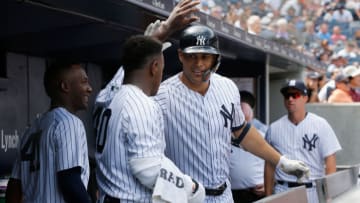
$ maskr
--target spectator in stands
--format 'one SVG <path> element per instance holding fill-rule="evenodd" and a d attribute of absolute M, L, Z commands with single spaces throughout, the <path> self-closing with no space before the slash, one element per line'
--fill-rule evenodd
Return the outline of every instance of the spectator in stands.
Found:
<path fill-rule="evenodd" d="M 338 3 L 335 8 L 335 11 L 333 13 L 333 20 L 337 21 L 335 22 L 345 23 L 349 23 L 353 21 L 353 19 L 352 15 L 350 11 L 346 9 L 344 4 Z"/>
<path fill-rule="evenodd" d="M 311 71 L 307 73 L 305 79 L 305 83 L 307 91 L 308 99 L 307 103 L 314 103 L 319 102 L 318 96 L 318 92 L 320 88 L 320 81 L 322 80 L 323 76 L 323 75 L 319 73 L 314 71 Z"/>
<path fill-rule="evenodd" d="M 265 0 L 265 3 L 270 6 L 270 8 L 272 11 L 275 17 L 279 17 L 280 13 L 280 11 L 279 13 L 282 3 L 283 5 L 284 0 Z"/>
<path fill-rule="evenodd" d="M 354 21 L 359 21 L 360 19 L 360 3 L 358 0 L 357 2 L 353 2 L 354 4 L 355 5 L 351 8 L 347 7 L 352 11 L 353 15 Z"/>
<path fill-rule="evenodd" d="M 301 42 L 301 31 L 299 31 L 304 29 L 299 27 L 303 27 L 304 22 L 302 21 L 302 17 L 300 16 L 294 16 L 288 23 L 287 29 L 289 34 L 291 38 L 292 44 L 295 45 L 300 44 Z"/>
<path fill-rule="evenodd" d="M 356 54 L 357 47 L 356 43 L 352 41 L 348 41 L 346 44 L 345 48 L 339 51 L 338 54 L 339 56 L 343 56 L 341 57 L 348 59 L 346 60 L 351 60 L 352 58 L 356 58 L 357 56 L 357 52 Z"/>
<path fill-rule="evenodd" d="M 344 73 L 349 79 L 350 94 L 354 102 L 360 102 L 360 69 L 354 66 L 350 65 L 351 66 L 347 66 L 343 71 Z"/>
<path fill-rule="evenodd" d="M 211 11 L 210 15 L 220 20 L 222 20 L 224 16 L 223 15 L 223 8 L 221 6 L 217 5 L 214 5 L 216 6 L 211 7 Z"/>
<path fill-rule="evenodd" d="M 344 59 L 341 55 L 334 53 L 335 54 L 331 55 L 330 60 L 330 64 L 327 69 L 328 72 L 333 72 L 333 69 L 337 68 L 341 70 L 347 65 L 346 60 L 344 60 Z"/>
<path fill-rule="evenodd" d="M 322 40 L 321 39 L 320 44 L 322 51 L 326 52 L 329 56 L 333 56 L 333 51 L 331 47 L 330 48 L 330 44 L 328 40 Z"/>
<path fill-rule="evenodd" d="M 354 41 L 356 42 L 358 49 L 360 46 L 360 29 L 356 29 L 358 30 L 355 30 L 354 37 Z"/>
<path fill-rule="evenodd" d="M 331 36 L 331 42 L 332 40 L 333 44 L 337 44 L 340 40 L 340 42 L 345 44 L 346 40 L 347 40 L 346 36 L 341 33 L 341 29 L 340 26 L 334 26 L 333 28 L 333 32 Z"/>
<path fill-rule="evenodd" d="M 297 16 L 301 15 L 301 13 L 302 9 L 306 8 L 306 5 L 304 0 L 287 0 L 289 1 L 285 1 L 285 2 L 281 8 L 280 11 L 280 15 L 282 16 L 286 16 L 289 9 L 290 8 L 292 7 L 294 10 L 294 14 Z"/>
<path fill-rule="evenodd" d="M 293 7 L 289 7 L 285 16 L 284 16 L 287 21 L 289 22 L 293 20 L 293 17 L 294 19 L 296 15 L 295 14 L 295 9 Z"/>
<path fill-rule="evenodd" d="M 330 62 L 329 61 L 330 57 L 328 53 L 322 50 L 317 53 L 316 54 L 317 59 L 325 64 L 329 65 Z"/>
<path fill-rule="evenodd" d="M 260 21 L 260 17 L 256 15 L 253 15 L 249 17 L 247 21 L 247 30 L 249 34 L 258 35 L 259 35 L 262 29 L 262 26 Z"/>
<path fill-rule="evenodd" d="M 357 15 L 357 11 L 359 7 L 359 5 L 360 5 L 358 0 L 348 0 L 345 5 L 345 8 L 349 10 L 351 12 L 353 19 L 353 21 L 357 21 L 359 20 L 359 16 Z"/>
<path fill-rule="evenodd" d="M 266 39 L 267 39 L 271 40 L 275 38 L 275 33 L 277 29 L 276 24 L 273 20 L 272 22 L 273 16 L 272 12 L 271 14 L 270 12 L 269 14 L 261 19 L 262 28 L 263 28 L 260 34 L 260 36 Z"/>
<path fill-rule="evenodd" d="M 330 43 L 329 44 L 333 43 L 331 41 L 331 35 L 328 30 L 328 24 L 326 23 L 321 23 L 319 30 L 317 34 L 317 36 L 322 42 L 322 40 L 326 40 Z"/>
<path fill-rule="evenodd" d="M 238 16 L 242 15 L 243 11 L 244 12 L 242 4 L 243 3 L 239 0 L 235 3 L 235 9 L 236 13 Z"/>
<path fill-rule="evenodd" d="M 323 102 L 321 103 L 327 102 L 328 99 L 331 93 L 335 88 L 335 78 L 337 75 L 342 73 L 342 70 L 339 68 L 334 68 L 330 71 L 328 72 L 330 76 L 330 78 L 328 82 L 321 88 L 318 94 L 319 102 Z"/>
<path fill-rule="evenodd" d="M 328 3 L 326 3 L 321 11 L 320 16 L 320 20 L 324 21 L 328 23 L 332 21 L 333 19 L 333 15 L 334 9 L 330 3 L 329 1 Z"/>
<path fill-rule="evenodd" d="M 225 20 L 228 23 L 234 25 L 237 20 L 238 20 L 239 16 L 238 14 L 237 16 L 235 5 L 233 4 L 229 4 L 228 7 L 228 12 L 226 13 Z"/>
<path fill-rule="evenodd" d="M 247 6 L 244 8 L 244 12 L 240 15 L 238 19 L 235 23 L 234 26 L 246 31 L 247 29 L 247 21 L 250 16 L 251 16 L 252 12 L 251 8 L 249 7 L 251 6 Z"/>
<path fill-rule="evenodd" d="M 350 90 L 348 77 L 347 77 L 343 74 L 338 74 L 335 78 L 335 83 L 336 87 L 332 92 L 330 96 L 329 95 L 328 103 L 348 103 L 353 102 L 353 101 L 350 94 Z"/>
<path fill-rule="evenodd" d="M 259 16 L 261 18 L 265 16 L 269 13 L 268 6 L 265 2 L 264 0 L 257 0 L 257 1 L 254 5 L 252 14 L 255 15 Z"/>
<path fill-rule="evenodd" d="M 281 43 L 290 44 L 291 44 L 291 37 L 288 31 L 288 23 L 286 19 L 284 18 L 280 18 L 282 19 L 278 19 L 276 23 L 277 29 L 275 35 L 275 40 Z"/>
<path fill-rule="evenodd" d="M 210 10 L 208 1 L 204 0 L 202 0 L 200 6 L 200 11 L 208 15 L 211 15 L 211 8 Z"/>
<path fill-rule="evenodd" d="M 300 40 L 304 45 L 305 49 L 310 50 L 312 46 L 313 47 L 314 47 L 313 44 L 315 44 L 319 43 L 318 37 L 316 35 L 314 27 L 314 23 L 311 21 L 307 21 L 305 24 L 305 30 L 302 34 Z"/>
<path fill-rule="evenodd" d="M 243 149 L 238 147 L 233 146 L 231 147 L 230 166 L 230 176 L 233 198 L 235 203 L 248 203 L 256 201 L 264 197 L 264 186 L 263 182 L 264 180 L 263 176 L 264 172 L 264 160 L 251 154 Z M 267 126 L 261 122 L 254 118 L 253 111 L 255 104 L 256 99 L 253 94 L 247 91 L 240 91 L 241 107 L 245 117 L 245 120 L 250 123 L 258 130 L 260 134 L 264 137 L 267 130 Z"/>

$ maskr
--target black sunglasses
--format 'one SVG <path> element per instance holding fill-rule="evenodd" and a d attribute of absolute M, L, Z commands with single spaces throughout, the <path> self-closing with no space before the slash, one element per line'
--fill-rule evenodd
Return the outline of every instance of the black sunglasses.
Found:
<path fill-rule="evenodd" d="M 291 96 L 293 99 L 297 99 L 301 97 L 303 95 L 299 92 L 295 92 L 289 93 L 291 92 L 287 92 L 283 94 L 283 95 L 285 99 L 289 99 Z"/>

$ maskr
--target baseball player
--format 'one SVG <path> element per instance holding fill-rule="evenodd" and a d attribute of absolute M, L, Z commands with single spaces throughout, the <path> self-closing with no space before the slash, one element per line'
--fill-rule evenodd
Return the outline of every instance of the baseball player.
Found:
<path fill-rule="evenodd" d="M 178 52 L 179 59 L 183 67 L 183 71 L 161 83 L 159 91 L 155 98 L 160 105 L 164 116 L 165 124 L 166 154 L 182 171 L 200 181 L 206 188 L 206 197 L 205 202 L 233 202 L 231 192 L 229 180 L 229 158 L 232 142 L 237 145 L 241 144 L 248 151 L 269 161 L 274 165 L 289 173 L 296 171 L 307 172 L 307 167 L 300 162 L 288 159 L 281 155 L 268 145 L 255 128 L 245 122 L 240 106 L 240 98 L 238 89 L 232 81 L 215 73 L 220 63 L 220 52 L 218 46 L 218 40 L 213 30 L 203 25 L 194 25 L 185 29 L 180 36 L 180 48 Z"/>
<path fill-rule="evenodd" d="M 302 81 L 294 80 L 290 80 L 281 88 L 281 92 L 284 97 L 284 104 L 288 112 L 288 114 L 271 124 L 266 135 L 266 141 L 281 153 L 291 158 L 303 161 L 310 169 L 310 175 L 309 180 L 304 180 L 303 183 L 299 184 L 295 178 L 284 173 L 280 170 L 276 169 L 266 161 L 265 167 L 265 189 L 266 195 L 270 195 L 274 192 L 277 193 L 288 190 L 289 188 L 301 185 L 305 185 L 307 189 L 308 203 L 319 203 L 314 180 L 321 178 L 326 174 L 330 174 L 336 172 L 336 157 L 335 153 L 342 149 L 334 132 L 331 127 L 325 119 L 314 114 L 306 111 L 306 104 L 308 99 L 307 92 L 305 85 Z M 274 183 L 276 184 L 274 189 Z"/>
<path fill-rule="evenodd" d="M 187 196 L 181 200 L 179 196 L 173 196 L 171 200 L 161 197 L 160 199 L 170 202 L 180 201 L 185 202 L 202 202 L 205 196 L 203 186 L 177 170 L 169 171 L 165 166 L 175 166 L 164 155 L 165 144 L 162 113 L 158 105 L 149 97 L 156 94 L 161 81 L 164 64 L 161 42 L 150 37 L 142 36 L 133 36 L 125 42 L 122 59 L 124 74 L 123 84 L 119 88 L 107 107 L 102 110 L 99 115 L 95 115 L 95 121 L 97 132 L 96 151 L 95 155 L 97 163 L 97 179 L 100 191 L 100 202 L 147 202 L 156 201 L 153 191 L 158 183 L 158 179 L 166 177 L 168 188 L 175 185 L 179 191 Z M 159 194 L 165 196 L 169 191 L 165 186 Z M 165 176 L 162 171 L 166 171 Z"/>
<path fill-rule="evenodd" d="M 77 111 L 86 109 L 88 105 L 87 102 L 92 89 L 88 82 L 87 74 L 80 64 L 69 63 L 65 62 L 56 62 L 46 70 L 44 77 L 44 84 L 46 92 L 51 100 L 51 105 L 50 109 L 34 121 L 21 138 L 18 150 L 18 154 L 7 189 L 6 196 L 6 202 L 91 202 L 86 190 L 89 178 L 89 167 L 86 135 L 84 126 L 82 122 L 78 117 L 74 115 Z"/>

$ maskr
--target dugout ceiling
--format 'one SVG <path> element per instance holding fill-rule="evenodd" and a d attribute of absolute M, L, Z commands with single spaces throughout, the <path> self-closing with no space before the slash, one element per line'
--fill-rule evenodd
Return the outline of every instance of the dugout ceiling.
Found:
<path fill-rule="evenodd" d="M 4 53 L 9 51 L 44 57 L 69 57 L 92 62 L 107 67 L 117 67 L 121 53 L 121 44 L 129 35 L 142 33 L 146 25 L 158 18 L 164 19 L 173 8 L 173 1 L 168 0 L 62 0 L 5 0 L 0 7 L 1 22 L 0 37 L 0 48 Z M 208 25 L 218 32 L 220 39 L 220 47 L 223 54 L 222 65 L 228 64 L 222 71 L 227 75 L 240 73 L 245 71 L 252 75 L 257 74 L 265 65 L 267 53 L 269 54 L 271 65 L 286 70 L 290 67 L 309 66 L 315 68 L 321 68 L 322 64 L 297 52 L 273 42 L 250 35 L 227 24 L 204 14 L 198 13 L 201 23 Z M 167 63 L 172 66 L 164 72 L 169 73 L 177 71 L 177 60 L 176 51 L 177 43 L 175 34 L 170 40 L 174 45 L 167 53 Z"/>

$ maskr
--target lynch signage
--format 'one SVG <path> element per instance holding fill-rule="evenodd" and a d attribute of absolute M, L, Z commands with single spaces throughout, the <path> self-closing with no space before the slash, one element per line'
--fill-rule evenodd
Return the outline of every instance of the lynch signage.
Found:
<path fill-rule="evenodd" d="M 4 152 L 6 152 L 12 149 L 16 149 L 18 144 L 19 138 L 19 136 L 17 130 L 11 133 L 5 133 L 3 129 L 0 130 L 1 146 L 1 153 Z"/>

